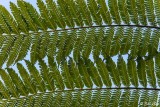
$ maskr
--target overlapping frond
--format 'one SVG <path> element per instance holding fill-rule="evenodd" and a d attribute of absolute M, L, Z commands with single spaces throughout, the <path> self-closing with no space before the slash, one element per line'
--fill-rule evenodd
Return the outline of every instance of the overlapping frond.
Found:
<path fill-rule="evenodd" d="M 126 107 L 131 106 L 135 107 L 141 104 L 143 105 L 147 102 L 154 103 L 158 103 L 158 96 L 160 88 L 160 55 L 159 51 L 160 25 L 160 5 L 158 0 L 74 0 L 37 0 L 37 9 L 29 3 L 22 0 L 17 0 L 17 3 L 10 3 L 11 12 L 1 5 L 0 6 L 0 77 L 0 103 L 2 107 L 11 106 L 33 106 L 52 107 L 52 105 L 56 106 L 76 107 L 80 105 L 85 106 L 101 106 Z M 29 59 L 25 57 L 29 55 Z M 141 90 L 145 88 L 145 92 Z"/>
<path fill-rule="evenodd" d="M 98 90 L 77 90 L 73 91 L 73 90 L 54 92 L 43 93 L 39 93 L 35 95 L 31 95 L 27 97 L 23 98 L 16 99 L 12 99 L 5 101 L 0 104 L 1 107 L 8 106 L 18 106 L 18 107 L 23 105 L 24 106 L 31 106 L 31 107 L 35 106 L 40 107 L 38 106 L 45 107 L 53 107 L 53 105 L 58 107 L 58 106 L 62 107 L 63 106 L 67 107 L 86 106 L 93 106 L 97 107 L 101 106 L 105 107 L 109 106 L 118 107 L 116 106 L 124 107 L 128 107 L 142 106 L 146 105 L 146 102 L 150 102 L 151 104 L 152 105 L 156 107 L 156 104 L 158 99 L 157 94 L 158 93 L 157 91 L 139 90 L 113 89 L 103 90 L 105 89 L 102 89 Z M 140 103 L 138 102 L 139 100 L 140 102 Z"/>

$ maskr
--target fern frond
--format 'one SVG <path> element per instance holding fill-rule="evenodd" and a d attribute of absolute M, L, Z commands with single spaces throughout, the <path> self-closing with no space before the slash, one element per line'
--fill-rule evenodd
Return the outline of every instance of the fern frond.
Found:
<path fill-rule="evenodd" d="M 131 22 L 132 22 L 137 25 L 139 24 L 138 15 L 137 9 L 138 11 L 136 4 L 136 0 L 127 0 L 127 8 L 130 16 Z"/>
<path fill-rule="evenodd" d="M 19 34 L 20 33 L 18 28 L 17 24 L 11 15 L 6 8 L 1 5 L 0 6 L 0 11 L 3 18 L 6 23 L 10 29 L 12 31 L 9 31 L 15 34 Z"/>
<path fill-rule="evenodd" d="M 93 18 L 93 21 L 98 25 L 102 25 L 102 20 L 100 14 L 100 10 L 98 10 L 102 7 L 99 7 L 99 6 L 95 0 L 91 0 L 87 1 L 87 4 L 91 14 Z"/>
<path fill-rule="evenodd" d="M 114 23 L 119 24 L 121 23 L 121 21 L 119 13 L 117 0 L 108 0 L 108 4 L 110 11 L 110 12 L 112 16 L 113 21 L 114 19 Z"/>
<path fill-rule="evenodd" d="M 18 63 L 17 62 L 17 67 L 19 71 L 19 72 L 24 84 L 27 89 L 31 94 L 35 94 L 37 89 L 36 88 L 36 84 L 35 84 L 26 70 L 23 66 L 22 64 Z"/>
<path fill-rule="evenodd" d="M 127 4 L 127 0 L 119 0 L 118 2 L 119 12 L 120 10 L 120 15 L 122 19 L 125 24 L 130 24 L 130 20 L 129 22 L 130 19 L 129 14 L 128 12 L 126 2 Z"/>
<path fill-rule="evenodd" d="M 16 58 L 17 58 L 17 54 L 18 54 L 21 48 L 24 48 L 20 46 L 23 46 L 21 44 L 23 40 L 23 35 L 19 35 L 15 38 L 17 38 L 14 42 L 14 44 L 10 51 L 8 58 L 7 65 L 8 68 L 11 64 L 13 64 Z"/>
<path fill-rule="evenodd" d="M 0 75 L 4 82 L 6 87 L 7 87 L 7 91 L 8 89 L 11 95 L 10 97 L 13 97 L 18 98 L 19 96 L 19 94 L 11 78 L 8 73 L 5 72 L 7 71 L 0 69 Z"/>
<path fill-rule="evenodd" d="M 29 71 L 32 76 L 31 75 L 31 80 L 32 78 L 40 92 L 44 92 L 46 87 L 45 86 L 44 82 L 39 73 L 35 66 L 30 62 L 27 60 L 25 60 L 25 62 Z"/>
<path fill-rule="evenodd" d="M 103 20 L 105 24 L 111 25 L 112 21 L 110 13 L 107 5 L 106 4 L 105 0 L 97 0 L 98 5 L 99 3 L 99 8 L 98 8 L 102 17 Z"/>
<path fill-rule="evenodd" d="M 44 81 L 46 86 L 49 91 L 53 91 L 55 89 L 54 84 L 54 80 L 53 76 L 49 75 L 50 73 L 49 74 L 49 69 L 45 62 L 40 58 L 38 60 L 41 73 L 41 75 Z"/>
<path fill-rule="evenodd" d="M 149 24 L 153 25 L 157 24 L 154 22 L 156 21 L 154 11 L 153 0 L 145 0 L 144 2 L 146 9 L 146 13 Z"/>
<path fill-rule="evenodd" d="M 147 20 L 146 13 L 145 9 L 146 9 L 144 4 L 145 2 L 145 0 L 137 0 L 136 7 L 137 5 L 138 14 L 139 18 L 139 22 L 143 25 L 147 25 Z"/>
<path fill-rule="evenodd" d="M 111 87 L 112 85 L 111 79 L 110 78 L 108 68 L 107 70 L 106 65 L 99 57 L 96 61 L 96 65 L 100 75 L 102 79 L 104 85 L 105 83 L 106 87 Z"/>
<path fill-rule="evenodd" d="M 121 42 L 120 54 L 123 54 L 121 55 L 126 54 L 129 52 L 129 51 L 131 47 L 132 41 L 133 32 L 133 28 L 127 28 L 124 30 L 124 34 L 122 39 Z"/>
<path fill-rule="evenodd" d="M 7 68 L 7 71 L 12 80 L 20 94 L 24 96 L 27 96 L 28 95 L 28 91 L 26 87 L 22 81 L 19 77 L 15 72 L 13 69 L 9 68 Z"/>
<path fill-rule="evenodd" d="M 128 70 L 131 70 L 128 72 L 130 79 L 130 80 L 133 86 L 134 85 L 136 87 L 138 87 L 139 86 L 138 81 L 138 76 L 137 72 L 136 63 L 132 58 L 130 61 L 129 59 L 127 64 Z"/>
<path fill-rule="evenodd" d="M 157 88 L 156 87 L 156 81 L 154 69 L 154 60 L 153 59 L 149 59 L 147 60 L 146 61 L 146 70 L 148 77 L 147 75 L 148 79 L 149 84 L 150 82 L 151 87 Z"/>
<path fill-rule="evenodd" d="M 69 71 L 71 75 L 73 78 L 74 84 L 75 82 L 75 87 L 83 89 L 82 88 L 84 87 L 84 83 L 82 82 L 82 78 L 79 72 L 79 70 L 77 66 L 71 57 L 68 62 Z"/>
<path fill-rule="evenodd" d="M 102 85 L 103 85 L 100 77 L 98 73 L 98 71 L 94 65 L 94 64 L 91 60 L 87 59 L 89 60 L 86 60 L 85 64 L 87 68 L 88 73 L 90 76 L 92 80 L 97 87 L 102 87 Z"/>
<path fill-rule="evenodd" d="M 137 67 L 137 71 L 139 79 L 140 84 L 144 87 L 147 87 L 147 83 L 146 72 L 146 63 L 144 59 L 140 57 L 138 58 L 137 59 L 137 63 L 138 63 Z"/>
<path fill-rule="evenodd" d="M 56 64 L 53 59 L 54 58 L 48 57 L 49 71 L 50 69 L 49 75 L 54 78 L 56 87 L 57 88 L 60 90 L 64 90 L 65 86 L 64 87 L 64 82 L 61 74 L 59 70 L 56 65 Z"/>
<path fill-rule="evenodd" d="M 108 57 L 106 60 L 106 64 L 107 68 L 109 71 L 110 75 L 112 79 L 112 80 L 117 87 L 120 87 L 121 85 L 121 80 L 119 76 L 119 73 L 117 67 L 115 63 L 112 59 L 113 58 Z"/>
<path fill-rule="evenodd" d="M 124 86 L 125 85 L 127 87 L 131 86 L 130 85 L 130 81 L 128 73 L 129 72 L 127 68 L 127 66 L 122 56 L 119 55 L 118 58 L 117 66 L 119 73 L 121 79 Z"/>
<path fill-rule="evenodd" d="M 78 67 L 80 74 L 82 77 L 82 79 L 86 87 L 90 88 L 94 85 L 93 84 L 90 77 L 86 67 L 83 59 L 80 58 L 79 61 Z"/>
<path fill-rule="evenodd" d="M 56 29 L 57 27 L 56 23 L 55 22 L 55 21 L 50 18 L 51 16 L 49 12 L 48 11 L 46 6 L 42 0 L 37 0 L 37 6 L 38 6 L 42 17 L 45 21 L 47 26 L 52 29 Z M 41 23 L 43 23 L 42 20 Z"/>

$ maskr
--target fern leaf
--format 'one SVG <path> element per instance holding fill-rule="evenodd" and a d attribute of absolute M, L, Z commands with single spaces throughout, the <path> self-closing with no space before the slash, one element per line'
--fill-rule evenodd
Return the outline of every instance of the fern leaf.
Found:
<path fill-rule="evenodd" d="M 18 29 L 17 24 L 11 15 L 6 8 L 1 5 L 0 6 L 0 11 L 3 16 L 4 19 L 7 24 L 11 29 L 10 33 L 11 32 L 17 34 L 19 34 L 19 30 Z"/>
<path fill-rule="evenodd" d="M 92 80 L 97 87 L 102 87 L 102 85 L 103 85 L 100 77 L 98 73 L 98 71 L 95 66 L 93 62 L 89 59 L 87 60 L 86 60 L 85 64 L 86 64 L 88 72 L 88 73 L 92 79 Z"/>
<path fill-rule="evenodd" d="M 56 29 L 57 27 L 57 26 L 54 20 L 49 17 L 51 16 L 50 13 L 48 11 L 46 6 L 42 0 L 37 0 L 37 4 L 38 6 L 42 17 L 45 21 L 47 26 L 52 29 Z"/>
<path fill-rule="evenodd" d="M 155 57 L 155 68 L 154 68 L 156 75 L 156 77 L 157 81 L 159 87 L 160 85 L 160 53 L 158 53 Z"/>
<path fill-rule="evenodd" d="M 67 37 L 63 51 L 64 56 L 67 57 L 70 55 L 73 49 L 75 43 L 76 37 L 77 39 L 76 34 L 76 30 L 74 30 L 70 32 L 69 30 Z"/>
<path fill-rule="evenodd" d="M 133 28 L 127 28 L 124 30 L 124 34 L 121 42 L 120 54 L 123 54 L 121 55 L 126 54 L 129 52 L 131 46 L 133 33 Z"/>
<path fill-rule="evenodd" d="M 110 105 L 114 107 L 117 107 L 118 106 L 121 94 L 121 91 L 119 90 L 115 90 L 112 92 L 112 96 L 109 104 Z"/>
<path fill-rule="evenodd" d="M 1 27 L 4 32 L 8 34 L 11 34 L 11 29 L 10 28 L 5 21 L 5 19 L 4 19 L 2 14 L 0 14 L 0 21 Z"/>
<path fill-rule="evenodd" d="M 63 98 L 63 100 L 61 104 L 61 105 L 65 107 L 70 107 L 72 102 L 72 99 L 73 95 L 72 97 L 72 92 L 69 92 L 65 93 L 65 94 Z"/>
<path fill-rule="evenodd" d="M 157 88 L 156 87 L 156 81 L 154 69 L 154 64 L 155 66 L 153 59 L 149 59 L 147 60 L 146 61 L 146 71 L 148 79 L 148 81 L 151 87 Z"/>
<path fill-rule="evenodd" d="M 82 79 L 79 73 L 79 71 L 77 65 L 76 66 L 75 61 L 74 63 L 72 58 L 70 58 L 68 62 L 69 71 L 71 75 L 73 78 L 74 84 L 75 82 L 75 87 L 80 88 L 82 89 L 84 86 L 83 81 L 82 83 Z"/>
<path fill-rule="evenodd" d="M 131 58 L 135 58 L 136 57 L 138 52 L 138 48 L 140 44 L 140 42 L 142 38 L 141 28 L 140 30 L 139 28 L 135 30 L 132 43 L 131 47 L 131 51 L 130 56 Z"/>
<path fill-rule="evenodd" d="M 30 96 L 26 98 L 26 106 L 30 107 L 34 106 L 35 98 L 32 96 Z"/>
<path fill-rule="evenodd" d="M 20 107 L 21 107 L 25 104 L 25 100 L 21 99 L 17 99 L 16 104 L 15 102 L 15 106 Z"/>
<path fill-rule="evenodd" d="M 36 92 L 36 88 L 35 84 L 28 73 L 27 73 L 26 69 L 21 65 L 23 64 L 17 63 L 17 67 L 20 75 L 24 83 L 24 84 L 27 89 L 31 94 L 35 94 Z"/>
<path fill-rule="evenodd" d="M 30 55 L 30 59 L 33 64 L 35 64 L 37 60 L 37 55 L 39 55 L 38 52 L 39 43 L 40 39 L 40 36 L 36 34 L 37 35 L 33 35 L 32 38 L 32 43 Z"/>
<path fill-rule="evenodd" d="M 99 57 L 96 62 L 97 68 L 101 77 L 103 82 L 106 86 L 107 87 L 111 87 L 112 85 L 111 79 L 110 78 L 108 69 L 107 69 L 105 64 Z"/>
<path fill-rule="evenodd" d="M 63 79 L 65 84 L 68 89 L 74 89 L 74 82 L 72 77 L 69 71 L 69 69 L 66 61 L 64 62 L 62 62 L 61 67 Z"/>
<path fill-rule="evenodd" d="M 56 4 L 53 0 L 46 0 L 47 6 L 47 11 L 48 9 L 50 16 L 51 14 L 51 19 L 54 19 L 56 24 L 59 25 L 57 26 L 64 29 L 66 26 L 65 20 L 63 20 L 62 14 L 61 14 L 59 9 L 58 8 Z"/>
<path fill-rule="evenodd" d="M 46 86 L 49 91 L 53 91 L 55 89 L 54 85 L 54 81 L 53 77 L 49 75 L 49 70 L 45 62 L 40 58 L 39 58 L 38 62 L 39 60 L 39 65 L 41 73 L 41 75 L 44 81 Z"/>
<path fill-rule="evenodd" d="M 119 71 L 119 74 L 123 84 L 124 85 L 127 87 L 131 86 L 130 85 L 130 81 L 128 73 L 129 72 L 127 68 L 126 64 L 122 56 L 119 55 L 118 58 L 117 67 Z"/>
<path fill-rule="evenodd" d="M 46 30 L 47 30 L 47 26 L 44 20 L 43 18 L 42 20 L 42 18 L 38 12 L 36 10 L 30 3 L 26 2 L 26 6 L 28 11 L 27 11 L 31 18 L 34 22 L 39 28 L 39 29 Z"/>
<path fill-rule="evenodd" d="M 105 0 L 97 0 L 97 2 L 99 5 L 99 10 L 103 20 L 105 24 L 111 25 L 112 21 L 110 13 L 108 9 L 108 5 L 107 7 Z"/>
<path fill-rule="evenodd" d="M 0 67 L 2 67 L 2 66 L 8 57 L 8 55 L 12 46 L 14 42 L 14 37 L 10 36 L 8 36 L 7 35 L 6 40 L 3 44 L 2 48 L 0 52 Z"/>
<path fill-rule="evenodd" d="M 92 94 L 91 92 L 93 91 L 86 91 L 83 95 L 82 101 L 83 103 L 83 107 L 85 107 L 90 106 L 91 102 L 91 98 Z"/>
<path fill-rule="evenodd" d="M 64 87 L 64 82 L 62 78 L 62 75 L 61 75 L 59 70 L 56 65 L 56 64 L 52 58 L 50 57 L 48 57 L 49 71 L 50 69 L 49 75 L 54 78 L 56 87 L 57 88 L 60 90 L 64 90 L 65 86 Z"/>
<path fill-rule="evenodd" d="M 103 40 L 102 54 L 104 58 L 105 58 L 110 55 L 110 52 L 111 44 L 114 34 L 114 29 L 115 28 L 111 27 L 105 30 L 105 35 L 104 33 L 105 36 Z"/>
<path fill-rule="evenodd" d="M 83 46 L 85 42 L 86 34 L 86 30 L 85 29 L 81 29 L 76 32 L 77 37 L 77 41 L 76 39 L 73 51 L 73 57 L 76 62 L 78 62 L 78 60 L 80 56 L 81 52 L 83 48 Z"/>
<path fill-rule="evenodd" d="M 24 48 L 20 46 L 22 45 L 21 44 L 23 40 L 23 36 L 21 35 L 19 35 L 15 38 L 17 38 L 14 42 L 14 44 L 11 50 L 10 49 L 9 57 L 7 63 L 7 67 L 8 67 L 12 64 L 14 63 L 15 59 L 16 59 L 18 54 L 20 50 L 20 48 Z"/>
<path fill-rule="evenodd" d="M 27 33 L 28 31 L 28 27 L 26 22 L 25 24 L 25 20 L 22 16 L 20 11 L 16 5 L 14 3 L 10 2 L 10 7 L 12 14 L 14 17 L 16 21 L 21 32 L 23 32 Z"/>
<path fill-rule="evenodd" d="M 25 37 L 24 37 L 22 45 L 20 50 L 19 51 L 18 57 L 16 58 L 15 63 L 19 61 L 19 60 L 23 60 L 25 56 L 26 56 L 29 49 L 30 48 L 32 39 L 31 36 L 27 36 Z"/>
<path fill-rule="evenodd" d="M 122 94 L 119 102 L 119 106 L 122 107 L 129 107 L 129 101 L 131 93 L 131 91 L 129 90 L 125 90 Z"/>
<path fill-rule="evenodd" d="M 145 0 L 137 0 L 136 7 L 137 5 L 138 14 L 139 18 L 139 22 L 143 25 L 147 25 L 147 19 L 145 9 L 146 9 L 144 5 Z"/>
<path fill-rule="evenodd" d="M 144 90 L 141 94 L 140 101 L 140 103 L 144 106 L 146 102 L 149 102 L 149 91 L 148 90 Z"/>
<path fill-rule="evenodd" d="M 89 72 L 88 72 L 83 60 L 84 59 L 79 59 L 78 63 L 79 61 L 78 66 L 79 72 L 82 77 L 82 79 L 86 87 L 91 88 L 92 88 L 93 84 L 89 75 Z"/>
<path fill-rule="evenodd" d="M 0 80 L 0 87 L 1 93 L 4 99 L 9 99 L 10 97 L 9 91 L 8 91 L 6 86 L 5 88 L 5 86 Z"/>
<path fill-rule="evenodd" d="M 98 5 L 96 1 L 94 0 L 90 0 L 86 2 L 88 3 L 87 4 L 91 14 L 93 18 L 93 21 L 98 25 L 102 25 L 102 20 L 100 14 L 100 9 L 99 11 L 100 6 L 99 8 Z"/>
<path fill-rule="evenodd" d="M 21 14 L 26 21 L 28 26 L 30 26 L 28 28 L 32 31 L 38 31 L 38 29 L 36 25 L 35 24 L 27 11 L 27 4 L 26 6 L 27 3 L 21 0 L 18 0 L 17 3 Z"/>
<path fill-rule="evenodd" d="M 100 105 L 101 99 L 100 100 L 101 96 L 101 90 L 95 90 L 97 91 L 93 91 L 92 94 L 92 98 L 91 103 L 93 107 L 98 107 Z"/>
<path fill-rule="evenodd" d="M 92 24 L 92 19 L 88 8 L 86 3 L 85 0 L 76 0 L 76 2 L 78 9 L 81 13 L 82 19 L 84 21 L 85 25 L 90 26 L 92 26 L 93 22 Z"/>
<path fill-rule="evenodd" d="M 110 12 L 112 16 L 113 21 L 114 19 L 114 23 L 119 24 L 121 23 L 121 21 L 119 13 L 117 0 L 108 0 L 108 4 L 110 11 Z"/>
<path fill-rule="evenodd" d="M 42 34 L 42 35 L 39 48 L 41 48 L 39 50 L 39 54 L 40 58 L 42 58 L 43 59 L 46 55 L 48 45 L 50 41 L 49 40 L 50 37 L 48 33 L 46 33 Z"/>
<path fill-rule="evenodd" d="M 120 15 L 122 19 L 125 24 L 130 24 L 130 23 L 129 19 L 130 21 L 129 14 L 127 8 L 126 1 L 128 0 L 119 0 L 118 3 L 118 7 L 120 8 L 118 8 L 120 12 Z"/>
<path fill-rule="evenodd" d="M 136 87 L 138 87 L 139 86 L 138 81 L 138 77 L 136 65 L 135 61 L 133 59 L 129 60 L 128 58 L 127 68 L 128 67 L 129 72 L 128 72 L 130 79 L 131 83 Z"/>
<path fill-rule="evenodd" d="M 148 50 L 147 49 L 149 48 L 147 48 L 149 44 L 150 37 L 151 33 L 150 35 L 151 31 L 150 29 L 145 29 L 147 30 L 143 31 L 143 35 L 144 35 L 142 38 L 139 49 L 138 50 L 138 56 L 142 57 L 145 56 Z"/>
<path fill-rule="evenodd" d="M 155 107 L 156 107 L 156 106 L 158 102 L 157 103 L 158 95 L 158 91 L 150 91 L 149 96 L 149 101 L 150 101 L 152 106 Z"/>
<path fill-rule="evenodd" d="M 105 90 L 101 92 L 101 96 L 102 106 L 105 106 L 103 107 L 107 106 L 106 107 L 109 106 L 109 103 L 111 99 L 112 92 L 109 90 Z"/>
<path fill-rule="evenodd" d="M 144 87 L 147 87 L 147 83 L 146 72 L 146 62 L 140 57 L 138 58 L 137 59 L 137 63 L 138 63 L 137 67 L 137 71 L 139 79 L 140 84 Z"/>
<path fill-rule="evenodd" d="M 68 10 L 68 6 L 66 1 L 64 0 L 57 0 L 57 3 L 59 8 L 58 8 L 63 16 L 63 21 L 64 19 L 67 25 L 68 26 L 73 28 L 75 25 L 74 20 L 73 22 L 73 18 L 71 14 Z"/>
<path fill-rule="evenodd" d="M 103 45 L 102 42 L 103 44 L 104 33 L 104 29 L 102 28 L 98 28 L 100 29 L 97 29 L 96 33 L 95 37 L 96 35 L 95 40 L 96 40 L 93 47 L 93 51 L 92 54 L 93 52 L 93 57 L 95 61 L 96 61 L 99 56 L 101 53 Z"/>
<path fill-rule="evenodd" d="M 34 106 L 36 107 L 40 107 L 42 104 L 42 99 L 43 101 L 42 97 L 43 99 L 43 94 L 37 94 L 34 98 Z"/>
<path fill-rule="evenodd" d="M 138 90 L 133 90 L 133 91 L 130 98 L 130 107 L 138 107 L 139 102 L 140 94 Z"/>
<path fill-rule="evenodd" d="M 0 49 L 1 49 L 5 41 L 6 41 L 6 37 L 2 35 L 0 35 Z"/>
<path fill-rule="evenodd" d="M 47 55 L 52 58 L 52 57 L 56 55 L 56 48 L 58 40 L 58 32 L 54 32 L 54 34 L 51 34 L 49 37 L 49 38 L 48 51 L 47 49 L 48 54 Z"/>
<path fill-rule="evenodd" d="M 7 73 L 5 73 L 7 72 L 2 69 L 0 69 L 0 75 L 4 82 L 7 89 L 8 91 L 9 89 L 10 94 L 11 92 L 12 97 L 18 98 L 19 96 L 19 94 L 15 86 L 14 85 L 14 84 L 10 77 Z"/>
<path fill-rule="evenodd" d="M 151 37 L 150 36 L 150 40 L 148 48 L 148 52 L 149 56 L 153 56 L 156 55 L 159 43 L 159 34 L 160 32 L 158 30 L 154 30 Z"/>
<path fill-rule="evenodd" d="M 64 58 L 63 50 L 65 46 L 65 41 L 66 43 L 67 39 L 68 36 L 66 31 L 62 31 L 61 33 L 60 31 L 59 38 L 59 42 L 57 48 L 58 46 L 58 49 L 56 57 L 57 63 L 60 64 L 60 62 L 64 60 L 65 56 Z"/>
<path fill-rule="evenodd" d="M 7 72 L 8 70 L 9 75 L 11 78 L 16 87 L 21 95 L 26 96 L 28 95 L 28 91 L 22 81 L 19 77 L 15 72 L 13 69 L 9 68 L 7 68 Z"/>
<path fill-rule="evenodd" d="M 138 19 L 138 14 L 136 4 L 136 0 L 127 0 L 127 8 L 130 15 L 130 18 L 133 23 L 137 25 L 139 24 Z"/>
<path fill-rule="evenodd" d="M 93 45 L 95 40 L 95 32 L 93 27 L 91 30 L 90 28 L 88 32 L 87 33 L 85 43 L 84 43 L 82 55 L 84 59 L 88 59 L 90 54 L 92 50 Z"/>
<path fill-rule="evenodd" d="M 69 0 L 65 3 L 67 3 L 69 11 L 72 13 L 71 15 L 73 19 L 77 26 L 84 26 L 84 25 L 81 14 L 78 14 L 82 11 L 78 10 L 77 6 L 76 1 L 74 2 L 73 0 Z"/>
<path fill-rule="evenodd" d="M 35 66 L 30 62 L 27 60 L 25 60 L 25 62 L 30 73 L 31 73 L 32 77 L 31 78 L 35 81 L 36 85 L 40 92 L 44 92 L 45 91 L 45 87 L 44 82 L 39 73 Z"/>
<path fill-rule="evenodd" d="M 82 96 L 82 92 L 84 91 L 75 91 L 73 94 L 73 101 L 72 106 L 78 107 L 78 106 L 82 104 L 82 100 L 81 102 L 82 98 L 81 100 Z"/>
<path fill-rule="evenodd" d="M 154 10 L 153 0 L 145 0 L 144 2 L 146 9 L 146 13 L 149 24 L 154 25 L 155 25 L 155 21 L 156 21 L 155 17 Z"/>
<path fill-rule="evenodd" d="M 42 103 L 42 105 L 40 106 L 49 107 L 52 105 L 53 98 L 53 94 L 47 93 L 46 92 L 43 96 Z"/>
<path fill-rule="evenodd" d="M 59 106 L 60 107 L 60 105 L 62 101 L 62 94 L 64 93 L 61 92 L 59 92 L 55 94 L 56 99 L 54 100 L 53 105 L 58 107 Z"/>
<path fill-rule="evenodd" d="M 121 27 L 119 28 L 117 28 L 117 30 L 112 41 L 110 53 L 110 56 L 113 56 L 118 54 L 121 47 L 120 48 L 121 44 L 120 46 L 121 40 L 123 37 L 123 28 Z"/>
<path fill-rule="evenodd" d="M 111 77 L 114 84 L 118 87 L 122 86 L 121 85 L 121 80 L 119 76 L 119 73 L 117 67 L 115 63 L 112 59 L 113 58 L 108 57 L 106 60 L 106 65 Z"/>
<path fill-rule="evenodd" d="M 156 18 L 155 18 L 158 26 L 160 26 L 160 1 L 158 0 L 154 0 L 154 3 L 155 15 Z"/>

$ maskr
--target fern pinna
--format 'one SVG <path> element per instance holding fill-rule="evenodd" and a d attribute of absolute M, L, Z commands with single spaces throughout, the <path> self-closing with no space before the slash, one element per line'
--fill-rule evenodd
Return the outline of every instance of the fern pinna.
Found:
<path fill-rule="evenodd" d="M 0 75 L 0 107 L 57 107 L 61 106 L 70 107 L 119 107 L 130 107 L 151 106 L 156 107 L 160 105 L 159 99 L 160 83 L 160 54 L 159 50 L 160 26 L 160 0 L 75 0 L 37 0 L 37 5 L 38 9 L 28 2 L 21 0 L 17 0 L 17 3 L 10 2 L 10 12 L 4 6 L 0 5 Z"/>

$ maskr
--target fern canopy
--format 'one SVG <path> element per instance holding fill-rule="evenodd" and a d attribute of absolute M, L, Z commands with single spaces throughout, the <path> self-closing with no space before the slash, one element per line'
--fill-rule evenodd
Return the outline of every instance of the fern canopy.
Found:
<path fill-rule="evenodd" d="M 70 107 L 88 107 L 92 106 L 97 107 L 128 107 L 151 106 L 155 107 L 159 105 L 160 77 L 160 54 L 159 50 L 160 26 L 160 0 L 73 0 L 37 0 L 37 4 L 38 10 L 31 4 L 22 0 L 17 0 L 17 3 L 10 2 L 11 13 L 4 6 L 0 5 L 0 90 L 0 107 L 57 107 L 61 106 Z"/>

